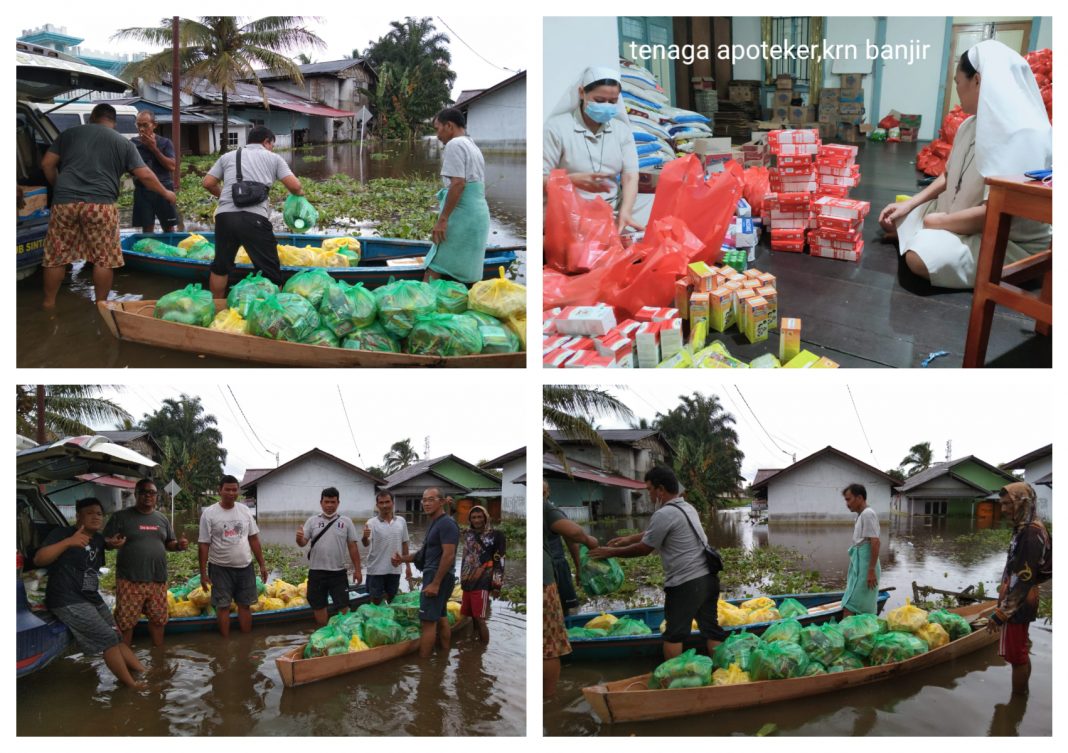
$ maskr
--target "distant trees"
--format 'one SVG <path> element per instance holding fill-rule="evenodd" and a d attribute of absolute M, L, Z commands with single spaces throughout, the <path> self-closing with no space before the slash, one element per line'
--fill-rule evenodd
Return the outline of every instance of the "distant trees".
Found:
<path fill-rule="evenodd" d="M 551 430 L 561 431 L 570 439 L 582 440 L 601 449 L 605 454 L 609 451 L 607 445 L 598 433 L 592 422 L 597 415 L 613 415 L 626 420 L 634 419 L 633 413 L 626 405 L 605 390 L 574 385 L 545 385 L 543 389 L 543 451 L 554 454 L 567 469 L 568 465 L 562 446 L 549 434 Z"/>
<path fill-rule="evenodd" d="M 200 397 L 191 397 L 183 394 L 178 399 L 170 398 L 163 400 L 160 408 L 142 418 L 139 428 L 151 432 L 163 450 L 160 474 L 161 481 L 173 479 L 182 489 L 177 500 L 187 502 L 191 507 L 202 494 L 216 492 L 228 452 L 222 447 L 223 437 L 217 426 L 217 420 L 212 414 L 205 414 Z"/>
<path fill-rule="evenodd" d="M 101 387 L 96 385 L 43 385 L 44 395 L 44 419 L 45 437 L 37 438 L 37 418 L 38 414 L 37 385 L 16 385 L 16 433 L 34 440 L 54 441 L 61 438 L 95 433 L 100 424 L 128 422 L 132 417 L 125 409 L 110 400 L 100 397 Z"/>
<path fill-rule="evenodd" d="M 409 438 L 393 443 L 383 459 L 382 471 L 384 475 L 388 476 L 411 465 L 415 462 L 419 460 L 419 455 L 412 446 L 410 437 Z"/>

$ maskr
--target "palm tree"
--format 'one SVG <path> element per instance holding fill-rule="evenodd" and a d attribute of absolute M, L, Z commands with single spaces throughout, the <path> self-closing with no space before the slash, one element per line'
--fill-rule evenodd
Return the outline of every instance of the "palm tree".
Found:
<path fill-rule="evenodd" d="M 287 75 L 298 84 L 304 83 L 298 65 L 280 51 L 307 46 L 323 49 L 325 42 L 317 35 L 303 26 L 303 16 L 269 16 L 243 23 L 242 17 L 207 16 L 194 19 L 180 19 L 178 34 L 179 69 L 187 92 L 199 80 L 206 81 L 221 91 L 223 126 L 221 152 L 226 152 L 228 137 L 228 93 L 235 91 L 238 81 L 252 79 L 264 100 L 264 106 L 269 108 L 268 98 L 255 69 L 262 68 Z M 150 81 L 161 81 L 165 74 L 173 73 L 173 27 L 171 19 L 163 19 L 158 27 L 132 27 L 119 30 L 111 38 L 165 46 L 165 50 L 128 65 L 123 72 L 128 78 L 140 78 Z"/>
<path fill-rule="evenodd" d="M 126 410 L 111 400 L 99 397 L 102 387 L 97 385 L 44 385 L 44 400 L 45 436 L 37 441 L 53 441 L 61 437 L 92 434 L 97 431 L 91 424 L 110 423 L 118 424 L 133 418 Z M 37 385 L 17 385 L 17 434 L 35 438 L 37 430 Z"/>
<path fill-rule="evenodd" d="M 606 454 L 610 450 L 591 422 L 596 415 L 613 415 L 625 420 L 633 419 L 633 413 L 627 406 L 605 390 L 574 385 L 545 385 L 543 389 L 543 451 L 553 453 L 568 469 L 568 461 L 560 444 L 551 437 L 549 430 L 560 430 L 567 438 L 582 440 L 599 447 Z"/>
<path fill-rule="evenodd" d="M 393 443 L 383 459 L 383 470 L 386 475 L 390 475 L 409 466 L 419 459 L 419 456 L 412 446 L 410 438 Z"/>
<path fill-rule="evenodd" d="M 163 400 L 160 408 L 142 418 L 140 428 L 150 432 L 160 444 L 163 454 L 159 478 L 175 479 L 183 491 L 178 496 L 193 503 L 202 493 L 216 490 L 228 452 L 222 447 L 223 437 L 217 426 L 217 420 L 213 415 L 204 413 L 200 398 L 182 395 L 177 399 L 170 398 Z"/>
<path fill-rule="evenodd" d="M 933 456 L 929 441 L 914 445 L 910 448 L 907 456 L 901 461 L 899 465 L 906 473 L 907 477 L 910 477 L 929 468 L 932 462 Z"/>

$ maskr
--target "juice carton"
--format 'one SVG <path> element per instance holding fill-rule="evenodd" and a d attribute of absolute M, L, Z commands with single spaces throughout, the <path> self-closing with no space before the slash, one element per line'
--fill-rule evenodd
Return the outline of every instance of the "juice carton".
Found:
<path fill-rule="evenodd" d="M 711 267 L 705 262 L 701 261 L 692 263 L 688 265 L 688 271 L 689 281 L 693 284 L 693 289 L 697 292 L 710 292 L 712 283 L 715 273 Z"/>
<path fill-rule="evenodd" d="M 768 311 L 767 316 L 770 328 L 776 327 L 778 323 L 778 296 L 777 291 L 774 287 L 768 286 L 757 288 L 756 293 L 767 301 Z"/>
<path fill-rule="evenodd" d="M 696 353 L 705 347 L 708 331 L 708 319 L 700 318 L 691 328 L 689 347 L 690 353 Z"/>
<path fill-rule="evenodd" d="M 756 291 L 752 288 L 739 290 L 735 293 L 734 308 L 735 318 L 739 331 L 744 333 L 746 329 L 746 311 L 745 304 L 746 300 L 757 297 Z"/>
<path fill-rule="evenodd" d="M 783 368 L 811 368 L 815 363 L 819 361 L 819 357 L 807 350 L 802 350 L 788 362 L 784 363 Z"/>
<path fill-rule="evenodd" d="M 801 320 L 797 318 L 783 318 L 780 323 L 779 359 L 784 365 L 789 363 L 801 350 L 800 341 L 801 343 Z"/>
<path fill-rule="evenodd" d="M 719 332 L 723 332 L 736 323 L 736 318 L 734 314 L 734 291 L 726 285 L 722 285 L 710 294 L 708 309 L 709 316 L 708 320 L 710 328 Z"/>
<path fill-rule="evenodd" d="M 710 316 L 710 296 L 713 294 L 707 293 L 694 293 L 690 296 L 689 305 L 689 318 L 691 329 L 695 326 L 696 321 L 703 319 L 708 320 Z"/>
<path fill-rule="evenodd" d="M 689 320 L 689 299 L 694 289 L 691 281 L 687 278 L 681 278 L 676 281 L 674 302 L 681 318 Z"/>
<path fill-rule="evenodd" d="M 758 342 L 767 340 L 769 327 L 768 316 L 768 308 L 766 300 L 759 296 L 755 296 L 745 300 L 744 307 L 745 334 L 750 343 Z"/>

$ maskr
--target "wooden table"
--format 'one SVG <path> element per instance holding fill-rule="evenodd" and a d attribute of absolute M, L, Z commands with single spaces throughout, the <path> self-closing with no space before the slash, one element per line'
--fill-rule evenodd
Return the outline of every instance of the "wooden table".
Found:
<path fill-rule="evenodd" d="M 1047 223 L 1052 223 L 1052 188 L 1021 176 L 986 178 L 986 184 L 990 186 L 985 224 L 977 265 L 973 302 L 966 341 L 963 365 L 967 367 L 980 367 L 984 365 L 995 305 L 1000 304 L 1036 320 L 1036 333 L 1048 335 L 1052 324 L 1052 248 L 1006 266 L 1004 262 L 1012 217 L 1019 217 Z M 1041 291 L 1037 294 L 1022 289 L 1015 284 L 1040 277 L 1042 281 Z"/>

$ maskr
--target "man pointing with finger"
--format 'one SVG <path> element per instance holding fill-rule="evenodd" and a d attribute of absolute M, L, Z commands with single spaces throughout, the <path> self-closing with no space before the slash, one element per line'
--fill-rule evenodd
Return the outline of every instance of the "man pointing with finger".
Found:
<path fill-rule="evenodd" d="M 168 616 L 167 603 L 167 551 L 184 551 L 188 546 L 188 540 L 183 536 L 177 540 L 169 520 L 155 508 L 159 492 L 151 479 L 142 479 L 135 485 L 135 506 L 118 511 L 110 517 L 104 530 L 104 535 L 110 548 L 118 548 L 116 589 L 115 620 L 126 644 L 131 645 L 133 629 L 142 613 L 148 618 L 148 628 L 154 646 L 162 646 Z"/>

